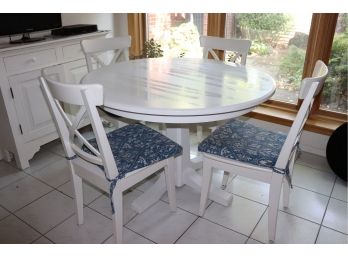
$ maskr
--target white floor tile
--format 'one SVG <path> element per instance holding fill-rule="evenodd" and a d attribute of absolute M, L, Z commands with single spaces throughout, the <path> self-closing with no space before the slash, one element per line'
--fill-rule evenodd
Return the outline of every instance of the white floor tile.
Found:
<path fill-rule="evenodd" d="M 46 238 L 46 237 L 43 236 L 37 240 L 32 243 L 34 244 L 53 244 L 51 241 Z"/>
<path fill-rule="evenodd" d="M 319 244 L 348 244 L 348 235 L 338 232 L 328 228 L 322 226 L 320 229 L 319 235 L 316 243 Z"/>
<path fill-rule="evenodd" d="M 154 243 L 147 239 L 139 235 L 128 229 L 124 227 L 123 232 L 123 244 L 154 244 Z M 108 244 L 113 244 L 115 243 L 115 239 L 114 236 L 113 236 L 103 243 Z"/>
<path fill-rule="evenodd" d="M 4 188 L 0 192 L 0 204 L 6 208 L 11 211 L 15 211 L 47 193 L 53 190 L 52 188 L 34 178 L 29 176 L 25 178 L 15 182 Z"/>
<path fill-rule="evenodd" d="M 157 243 L 174 243 L 185 231 L 193 222 L 196 218 L 198 217 L 180 209 L 177 209 L 175 213 L 171 211 L 169 205 L 165 203 L 160 201 L 142 213 L 138 215 L 127 224 L 126 227 L 151 240 Z"/>
<path fill-rule="evenodd" d="M 124 224 L 126 224 L 137 214 L 131 207 L 131 203 L 138 197 L 142 194 L 142 192 L 137 190 L 134 190 L 130 192 L 124 193 L 123 198 L 123 206 Z M 89 206 L 89 207 L 110 218 L 112 220 L 112 216 L 110 199 L 108 195 L 104 195 L 93 201 Z"/>
<path fill-rule="evenodd" d="M 43 169 L 33 172 L 32 175 L 33 176 L 43 181 L 49 185 L 56 188 L 64 184 L 70 180 L 71 176 L 69 167 L 67 161 L 63 159 L 44 167 Z"/>
<path fill-rule="evenodd" d="M 305 188 L 325 195 L 330 196 L 334 183 L 335 177 L 334 173 L 330 172 L 320 171 L 303 165 L 295 164 L 294 168 L 293 181 L 292 180 L 293 185 Z"/>
<path fill-rule="evenodd" d="M 11 214 L 6 210 L 0 206 L 0 220 L 1 220 Z"/>
<path fill-rule="evenodd" d="M 21 244 L 19 243 L 25 244 L 30 243 L 39 238 L 41 235 L 37 232 L 31 228 L 19 219 L 13 215 L 11 215 L 6 218 L 0 221 L 0 244 Z"/>
<path fill-rule="evenodd" d="M 334 187 L 331 197 L 347 202 L 348 194 L 347 182 L 337 177 Z"/>
<path fill-rule="evenodd" d="M 177 206 L 181 208 L 194 214 L 198 215 L 198 213 L 200 202 L 200 192 L 198 192 L 190 187 L 185 185 L 185 186 L 178 188 L 176 188 L 176 192 Z M 166 201 L 168 204 L 169 200 L 166 192 L 165 194 L 162 198 L 162 200 Z M 211 203 L 211 199 L 207 201 L 207 206 Z"/>
<path fill-rule="evenodd" d="M 245 235 L 250 235 L 253 229 L 259 220 L 266 209 L 266 206 L 234 195 L 231 205 L 227 207 L 221 205 L 214 202 L 208 207 L 203 217 L 215 223 L 217 223 L 223 226 Z"/>
<path fill-rule="evenodd" d="M 55 226 L 66 219 L 74 213 L 74 201 L 70 198 L 57 191 L 53 191 L 27 206 L 20 210 L 16 212 L 16 215 L 26 222 L 39 231 L 43 234 L 47 232 Z"/>
<path fill-rule="evenodd" d="M 312 244 L 314 243 L 320 226 L 319 225 L 286 213 L 279 211 L 278 214 L 277 229 L 275 243 L 282 244 L 282 243 L 286 244 L 291 243 L 296 244 L 300 244 L 304 243 L 308 244 Z M 251 237 L 252 238 L 264 243 L 268 243 L 268 209 L 263 216 L 261 220 L 254 231 Z"/>
<path fill-rule="evenodd" d="M 82 185 L 83 191 L 83 200 L 84 204 L 88 205 L 90 203 L 100 196 L 101 196 L 103 192 L 97 188 L 91 185 L 87 182 L 83 181 L 83 187 Z M 57 190 L 62 192 L 67 195 L 72 196 L 70 197 L 75 198 L 73 189 L 73 185 L 71 181 L 70 181 L 57 188 Z"/>
<path fill-rule="evenodd" d="M 241 244 L 246 242 L 247 237 L 238 233 L 228 229 L 204 219 L 200 218 L 194 222 L 191 226 L 180 238 L 177 242 L 177 244 Z"/>
<path fill-rule="evenodd" d="M 348 203 L 338 200 L 331 198 L 323 221 L 323 225 L 330 228 L 334 229 L 343 233 L 348 234 L 347 228 L 347 224 L 348 218 L 347 213 Z"/>
<path fill-rule="evenodd" d="M 307 190 L 294 186 L 290 191 L 290 197 L 288 209 L 283 207 L 283 198 L 281 194 L 280 207 L 283 211 L 317 223 L 320 224 L 323 218 L 327 204 L 329 200 L 329 197 Z"/>
<path fill-rule="evenodd" d="M 251 238 L 249 238 L 247 242 L 247 244 L 262 244 L 262 243 Z"/>
<path fill-rule="evenodd" d="M 14 182 L 24 178 L 27 176 L 29 176 L 24 172 L 19 170 L 13 167 L 9 164 L 4 162 L 5 161 L 0 161 L 0 189 Z"/>
<path fill-rule="evenodd" d="M 72 243 L 101 243 L 111 236 L 113 232 L 113 225 L 111 220 L 103 216 L 88 208 L 84 208 L 84 224 L 78 226 L 76 215 L 71 217 L 44 235 L 49 239 L 55 243 L 63 244 Z"/>
<path fill-rule="evenodd" d="M 62 157 L 65 157 L 65 155 L 63 147 L 61 143 L 60 139 L 56 139 L 58 140 L 55 140 L 42 146 L 42 148 L 48 150 L 53 153 Z"/>
<path fill-rule="evenodd" d="M 296 162 L 299 164 L 303 164 L 303 165 L 311 167 L 315 169 L 328 172 L 332 172 L 330 167 L 325 157 L 302 151 L 299 158 L 298 158 Z"/>
<path fill-rule="evenodd" d="M 269 184 L 254 180 L 244 177 L 240 176 L 236 176 L 228 186 L 226 189 L 227 191 L 240 196 L 259 202 L 263 204 L 268 205 L 269 189 Z"/>
<path fill-rule="evenodd" d="M 41 151 L 37 152 L 31 160 L 29 160 L 29 163 L 30 167 L 24 170 L 27 173 L 32 174 L 32 173 L 41 169 L 48 165 L 57 161 L 60 159 L 62 159 L 62 157 L 45 150 L 39 150 Z"/>

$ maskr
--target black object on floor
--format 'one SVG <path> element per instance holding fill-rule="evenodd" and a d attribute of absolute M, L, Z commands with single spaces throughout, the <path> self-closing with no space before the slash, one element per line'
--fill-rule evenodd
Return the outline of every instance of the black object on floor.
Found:
<path fill-rule="evenodd" d="M 347 181 L 347 122 L 346 122 L 336 129 L 330 137 L 327 145 L 326 152 L 327 159 L 330 166 L 337 176 L 346 181 Z"/>

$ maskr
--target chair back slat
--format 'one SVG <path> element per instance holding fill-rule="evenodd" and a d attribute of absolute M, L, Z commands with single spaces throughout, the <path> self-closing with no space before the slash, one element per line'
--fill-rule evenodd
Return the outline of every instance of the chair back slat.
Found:
<path fill-rule="evenodd" d="M 306 78 L 303 79 L 301 83 L 299 95 L 299 99 L 304 99 L 309 90 L 309 89 L 314 82 L 318 82 L 319 84 L 314 96 L 318 95 L 322 88 L 326 78 L 328 74 L 328 68 L 325 64 L 325 63 L 320 60 L 318 60 L 315 65 L 314 69 L 312 73 L 312 77 Z"/>
<path fill-rule="evenodd" d="M 275 166 L 276 168 L 284 170 L 288 167 L 290 161 L 297 148 L 295 147 L 299 141 L 303 131 L 303 129 L 309 115 L 314 100 L 314 96 L 319 84 L 318 82 L 314 82 L 308 92 L 300 108 L 292 126 L 291 127 L 280 153 Z"/>
<path fill-rule="evenodd" d="M 76 155 L 87 162 L 103 166 L 105 174 L 109 179 L 115 178 L 118 174 L 118 170 L 104 129 L 96 107 L 103 104 L 103 87 L 97 84 L 85 85 L 80 85 L 66 84 L 42 77 L 40 78 L 42 89 L 49 106 L 65 151 L 68 158 L 72 158 Z M 78 127 L 81 121 L 88 114 L 97 143 L 98 150 L 90 144 L 86 138 L 78 131 Z M 74 116 L 69 117 L 64 111 L 62 107 L 62 103 L 71 104 L 80 106 L 78 113 Z M 84 144 L 93 154 L 85 152 L 81 148 Z M 76 144 L 78 140 L 80 145 Z"/>
<path fill-rule="evenodd" d="M 293 157 L 297 150 L 297 147 L 295 147 L 299 142 L 306 122 L 309 116 L 314 101 L 314 97 L 319 93 L 322 87 L 328 73 L 328 69 L 324 62 L 317 60 L 315 67 L 312 74 L 312 77 L 308 78 L 304 78 L 301 83 L 301 86 L 299 95 L 299 99 L 304 99 L 292 126 L 291 127 L 287 137 L 282 148 L 277 161 L 275 167 L 279 169 L 285 169 L 290 166 L 294 164 L 290 162 L 295 160 Z"/>
<path fill-rule="evenodd" d="M 241 57 L 241 64 L 244 65 L 246 64 L 247 56 L 249 50 L 251 45 L 251 41 L 250 40 L 240 39 L 230 39 L 217 37 L 207 36 L 201 36 L 200 39 L 200 44 L 202 48 L 203 46 L 203 58 L 208 58 L 208 53 L 212 53 L 211 54 L 215 60 L 220 60 L 218 56 L 216 54 L 214 50 L 218 50 L 231 51 L 235 52 L 235 56 L 231 59 L 234 63 L 236 61 L 238 57 Z"/>
<path fill-rule="evenodd" d="M 109 65 L 121 60 L 121 55 L 124 61 L 129 61 L 129 50 L 128 50 L 131 45 L 131 36 L 120 36 L 120 37 L 96 39 L 89 39 L 81 41 L 81 46 L 86 58 L 87 66 L 88 70 L 91 71 L 93 70 L 93 61 L 95 61 L 97 68 Z M 104 53 L 112 50 L 114 55 L 112 59 L 108 64 L 102 59 L 101 59 L 98 54 Z"/>

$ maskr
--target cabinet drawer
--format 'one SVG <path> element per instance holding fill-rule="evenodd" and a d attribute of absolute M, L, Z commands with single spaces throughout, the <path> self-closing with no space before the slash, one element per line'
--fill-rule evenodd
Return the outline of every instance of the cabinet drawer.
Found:
<path fill-rule="evenodd" d="M 38 51 L 26 54 L 11 56 L 4 58 L 4 62 L 7 72 L 11 73 L 14 72 L 21 72 L 29 70 L 41 68 L 42 67 L 51 65 L 57 62 L 57 58 L 56 54 L 55 49 L 48 49 L 46 50 Z"/>
<path fill-rule="evenodd" d="M 61 49 L 63 50 L 63 55 L 64 59 L 73 59 L 80 58 L 84 57 L 84 53 L 83 52 L 80 44 L 76 44 L 72 45 L 65 46 Z"/>

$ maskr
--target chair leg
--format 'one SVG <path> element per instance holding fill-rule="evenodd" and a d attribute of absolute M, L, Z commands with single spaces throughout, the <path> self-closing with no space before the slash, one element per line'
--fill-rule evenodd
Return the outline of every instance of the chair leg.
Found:
<path fill-rule="evenodd" d="M 288 208 L 289 204 L 290 190 L 290 186 L 288 182 L 286 181 L 284 181 L 283 186 L 283 206 L 284 208 Z"/>
<path fill-rule="evenodd" d="M 269 201 L 268 222 L 268 231 L 269 239 L 270 243 L 275 241 L 276 231 L 277 219 L 279 203 L 281 190 L 282 185 L 283 175 L 276 173 L 273 172 L 271 181 L 270 186 L 269 197 Z"/>
<path fill-rule="evenodd" d="M 203 172 L 202 183 L 201 194 L 199 211 L 199 215 L 202 216 L 204 214 L 210 188 L 212 175 L 212 167 L 210 163 L 210 161 L 203 157 Z"/>
<path fill-rule="evenodd" d="M 175 183 L 175 179 L 174 166 L 175 165 L 174 158 L 169 158 L 167 162 L 167 164 L 164 171 L 165 173 L 165 177 L 168 195 L 169 201 L 170 206 L 172 211 L 176 211 L 176 206 L 177 208 L 176 201 Z"/>
<path fill-rule="evenodd" d="M 116 187 L 113 193 L 112 198 L 114 205 L 115 212 L 113 215 L 114 232 L 115 240 L 117 244 L 121 244 L 123 240 L 123 195 L 121 190 Z"/>
<path fill-rule="evenodd" d="M 73 184 L 73 188 L 75 197 L 75 206 L 76 210 L 77 220 L 78 225 L 80 225 L 84 223 L 83 206 L 83 197 L 82 180 L 77 174 L 76 176 L 73 166 L 69 160 L 69 164 L 71 171 L 71 175 Z"/>
<path fill-rule="evenodd" d="M 224 172 L 222 181 L 221 188 L 222 189 L 224 190 L 226 187 L 228 182 L 229 176 L 230 178 L 230 173 L 229 173 L 225 171 Z"/>
<path fill-rule="evenodd" d="M 197 125 L 196 127 L 197 133 L 196 133 L 199 143 L 203 138 L 203 126 L 199 125 Z"/>

